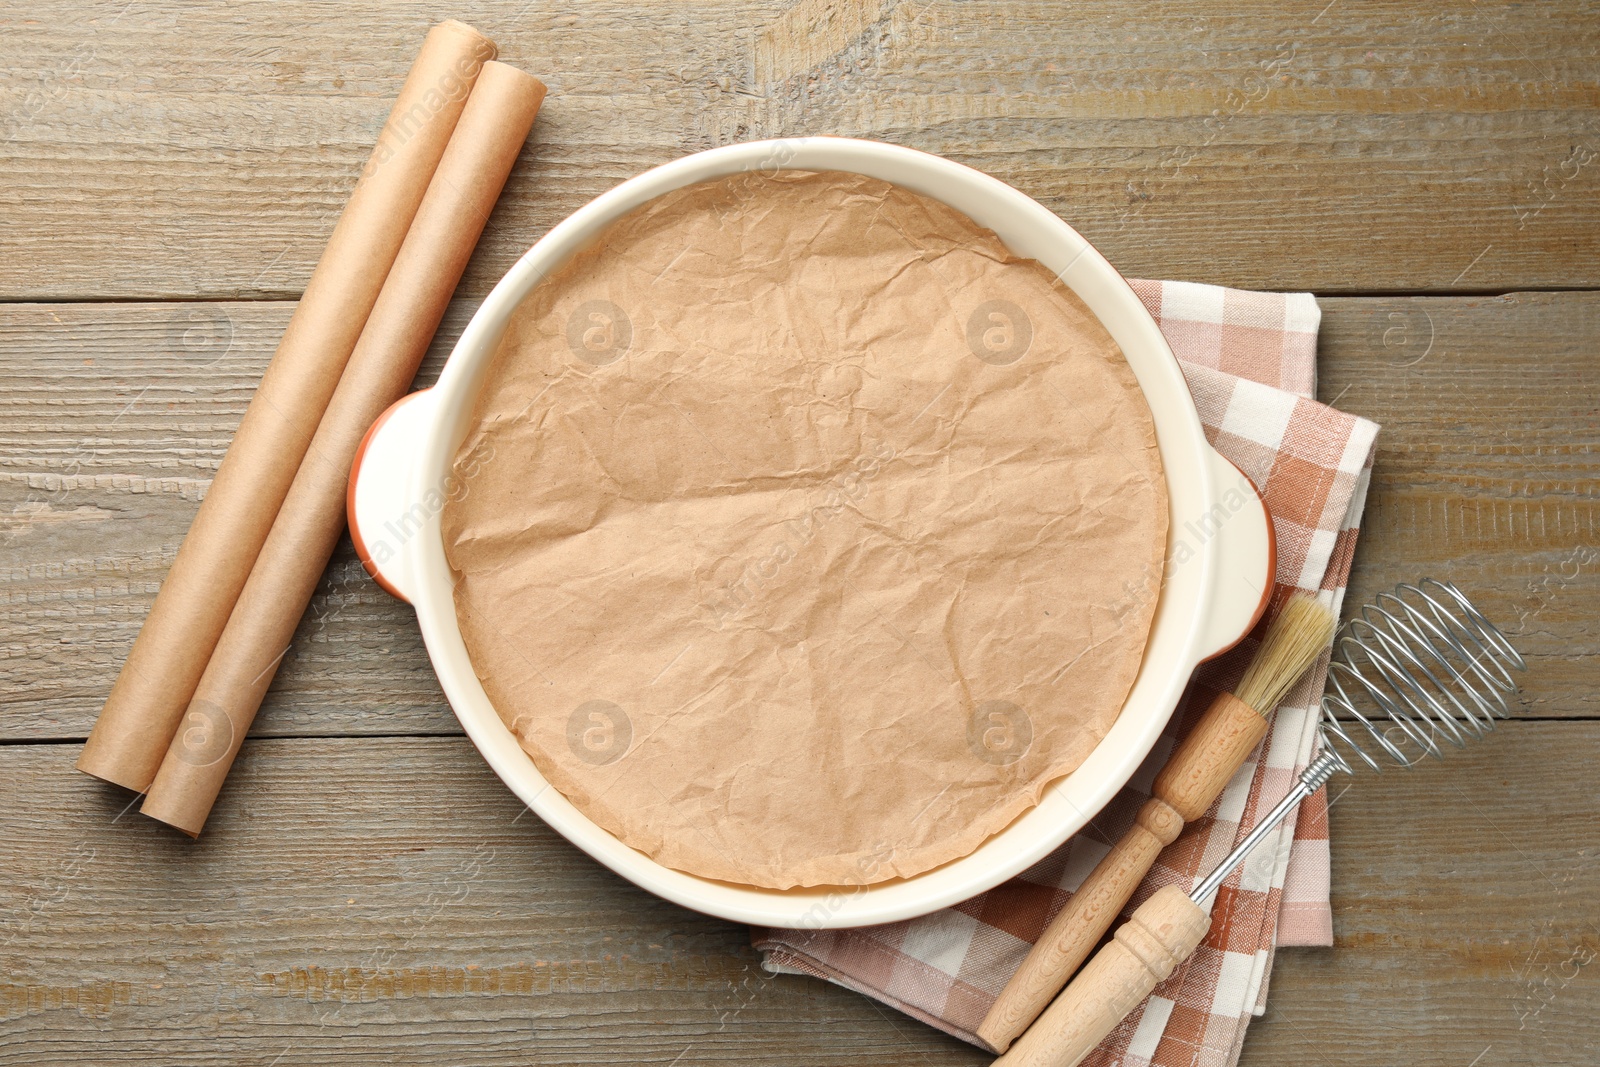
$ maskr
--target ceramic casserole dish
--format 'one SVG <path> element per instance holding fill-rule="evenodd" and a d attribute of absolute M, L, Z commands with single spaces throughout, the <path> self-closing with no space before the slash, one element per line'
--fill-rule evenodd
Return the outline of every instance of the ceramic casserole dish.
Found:
<path fill-rule="evenodd" d="M 997 179 L 934 155 L 878 142 L 819 137 L 754 142 L 713 149 L 657 167 L 608 191 L 557 225 L 524 255 L 485 299 L 454 348 L 435 386 L 404 398 L 373 425 L 357 457 L 350 481 L 349 519 L 358 552 L 381 586 L 412 604 L 442 689 L 471 740 L 498 775 L 536 814 L 593 858 L 651 892 L 692 909 L 737 921 L 784 927 L 849 927 L 908 919 L 965 900 L 1021 872 L 1080 830 L 1135 773 L 1154 747 L 1195 666 L 1236 643 L 1258 620 L 1271 588 L 1274 549 L 1270 520 L 1253 485 L 1208 444 L 1180 368 L 1157 325 L 1126 282 L 1086 240 L 1048 209 Z M 914 877 L 860 887 L 765 889 L 708 880 L 660 865 L 596 825 L 548 784 L 491 705 L 472 666 L 458 626 L 440 524 L 453 458 L 470 425 L 474 404 L 511 315 L 531 291 L 620 217 L 674 189 L 739 173 L 782 170 L 853 171 L 942 201 L 994 232 L 1016 255 L 1040 261 L 1083 300 L 1123 350 L 1152 413 L 1170 501 L 1168 554 L 1162 587 L 1140 671 L 1116 722 L 1081 767 L 1047 789 L 1042 802 L 966 856 Z"/>

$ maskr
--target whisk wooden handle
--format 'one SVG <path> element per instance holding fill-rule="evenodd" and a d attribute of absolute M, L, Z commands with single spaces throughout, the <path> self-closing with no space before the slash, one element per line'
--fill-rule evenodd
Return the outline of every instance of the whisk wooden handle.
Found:
<path fill-rule="evenodd" d="M 1215 700 L 1155 780 L 1153 799 L 1141 810 L 1134 826 L 1099 864 L 1044 932 L 980 1025 L 976 1033 L 998 1051 L 1004 1052 L 1041 1012 L 1094 949 L 1150 869 L 1161 848 L 1175 840 L 1185 823 L 1205 813 L 1267 730 L 1267 720 L 1238 698 L 1226 692 Z"/>
<path fill-rule="evenodd" d="M 1175 886 L 1166 886 L 1139 907 L 1105 947 L 1089 963 L 995 1067 L 1073 1067 L 1109 1035 L 1129 1012 L 1193 952 L 1210 928 L 1210 916 Z"/>

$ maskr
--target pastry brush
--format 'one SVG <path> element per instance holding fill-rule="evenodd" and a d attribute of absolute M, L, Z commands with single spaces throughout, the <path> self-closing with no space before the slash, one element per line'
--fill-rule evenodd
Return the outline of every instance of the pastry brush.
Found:
<path fill-rule="evenodd" d="M 1151 799 L 1140 809 L 1133 826 L 1095 868 L 1041 936 L 980 1025 L 976 1034 L 1002 1053 L 1051 1002 L 1107 932 L 1153 864 L 1161 849 L 1176 839 L 1186 824 L 1206 812 L 1268 730 L 1270 713 L 1312 662 L 1328 648 L 1337 622 L 1329 610 L 1309 595 L 1297 594 L 1285 601 L 1235 692 L 1218 695 L 1187 737 L 1179 744 L 1154 783 Z"/>

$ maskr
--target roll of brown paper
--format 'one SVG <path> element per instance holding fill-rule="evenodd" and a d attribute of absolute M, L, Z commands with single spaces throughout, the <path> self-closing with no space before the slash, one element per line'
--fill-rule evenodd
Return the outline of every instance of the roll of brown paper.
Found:
<path fill-rule="evenodd" d="M 265 540 L 433 176 L 484 62 L 497 55 L 494 43 L 463 23 L 449 21 L 432 28 L 403 86 L 372 155 L 335 229 L 76 764 L 77 769 L 138 792 L 149 787 Z"/>
<path fill-rule="evenodd" d="M 415 219 L 261 551 L 140 811 L 195 836 L 200 832 L 241 743 L 344 528 L 345 487 L 360 440 L 373 421 L 408 389 L 512 166 L 529 133 L 546 89 L 538 80 L 508 65 L 486 62 Z"/>

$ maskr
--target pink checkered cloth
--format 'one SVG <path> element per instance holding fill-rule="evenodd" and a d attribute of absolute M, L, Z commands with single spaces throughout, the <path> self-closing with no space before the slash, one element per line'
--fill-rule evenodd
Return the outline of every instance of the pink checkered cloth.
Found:
<path fill-rule="evenodd" d="M 1190 283 L 1133 281 L 1131 285 L 1161 326 L 1184 369 L 1209 441 L 1261 487 L 1274 521 L 1279 555 L 1271 613 L 1296 589 L 1311 592 L 1337 612 L 1344 597 L 1378 426 L 1315 402 L 1315 347 L 1321 312 L 1311 295 L 1246 292 Z M 754 929 L 752 939 L 769 971 L 812 974 L 866 994 L 983 1048 L 975 1030 L 1044 927 L 1131 822 L 1170 751 L 1217 694 L 1236 685 L 1257 645 L 1251 640 L 1197 671 L 1164 736 L 1129 786 L 1084 830 L 1035 867 L 981 896 L 917 920 L 848 930 Z M 1326 795 L 1320 792 L 1264 841 L 1216 895 L 1211 931 L 1202 946 L 1087 1059 L 1090 1065 L 1228 1067 L 1237 1061 L 1249 1017 L 1264 1010 L 1268 976 L 1276 946 L 1332 944 Z M 1272 729 L 1211 810 L 1162 853 L 1127 909 L 1129 913 L 1163 884 L 1190 890 L 1287 791 L 1313 754 L 1317 705 L 1327 671 L 1327 655 L 1277 710 Z"/>

